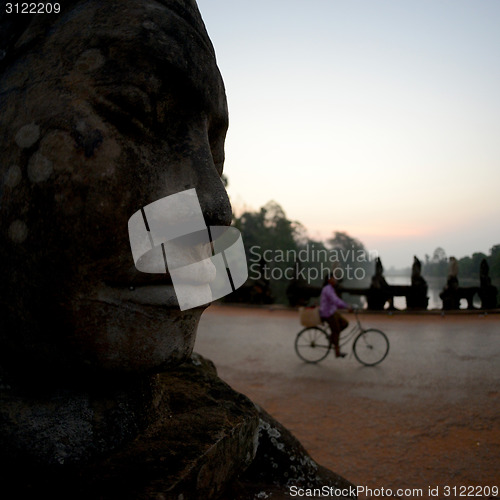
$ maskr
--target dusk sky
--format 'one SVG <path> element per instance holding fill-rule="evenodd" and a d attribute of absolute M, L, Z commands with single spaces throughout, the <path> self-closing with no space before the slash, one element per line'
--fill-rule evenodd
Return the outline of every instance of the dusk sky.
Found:
<path fill-rule="evenodd" d="M 422 259 L 439 246 L 458 258 L 479 250 L 485 253 L 500 240 L 500 0 L 257 0 L 246 2 L 231 0 L 197 0 L 217 54 L 218 64 L 225 82 L 230 114 L 230 127 L 226 144 L 226 173 L 229 180 L 229 194 L 237 215 L 245 208 L 256 210 L 272 199 L 281 204 L 288 217 L 305 225 L 311 238 L 326 239 L 337 229 L 361 240 L 368 250 L 379 251 L 385 268 L 411 266 L 414 253 Z"/>

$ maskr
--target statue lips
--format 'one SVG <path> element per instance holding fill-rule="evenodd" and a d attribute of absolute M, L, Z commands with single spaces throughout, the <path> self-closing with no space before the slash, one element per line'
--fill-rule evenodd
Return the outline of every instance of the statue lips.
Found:
<path fill-rule="evenodd" d="M 171 309 L 179 309 L 179 305 L 173 284 L 153 284 L 124 287 L 109 287 L 99 291 L 97 299 L 101 301 L 110 303 L 132 305 L 157 307 Z"/>
<path fill-rule="evenodd" d="M 179 304 L 168 268 L 164 274 L 149 274 L 139 272 L 135 269 L 121 279 L 115 279 L 106 282 L 106 287 L 99 291 L 97 299 L 118 304 L 121 300 L 129 304 L 170 308 L 179 310 Z M 183 289 L 196 296 L 206 298 L 206 304 L 198 307 L 202 310 L 209 306 L 212 300 L 210 284 L 216 278 L 216 268 L 208 257 L 211 251 L 206 244 L 188 248 L 177 248 L 175 253 L 180 256 L 172 263 L 175 268 L 182 268 Z M 199 262 L 196 268 L 188 264 L 192 262 Z"/>
<path fill-rule="evenodd" d="M 170 277 L 175 293 L 167 296 L 154 294 L 154 303 L 163 300 L 170 304 L 176 296 L 178 306 L 182 311 L 210 303 L 212 299 L 210 283 L 216 279 L 217 270 L 211 260 L 213 248 L 203 212 L 195 189 L 191 188 L 164 197 L 150 203 L 134 213 L 128 221 L 128 228 L 131 250 L 136 269 L 142 273 L 156 275 L 164 273 Z M 146 297 L 151 300 L 151 293 L 141 293 L 141 301 Z"/>

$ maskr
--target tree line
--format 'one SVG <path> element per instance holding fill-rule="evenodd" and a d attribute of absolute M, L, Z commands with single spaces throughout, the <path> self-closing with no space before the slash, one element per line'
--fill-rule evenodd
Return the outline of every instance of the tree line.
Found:
<path fill-rule="evenodd" d="M 482 252 L 475 252 L 470 256 L 465 256 L 457 259 L 459 271 L 459 278 L 479 279 L 480 264 L 484 258 L 487 262 L 490 269 L 490 277 L 495 281 L 500 281 L 500 244 L 496 244 L 490 250 L 488 255 Z M 449 262 L 449 258 L 446 254 L 445 250 L 441 247 L 437 247 L 431 257 L 426 253 L 422 268 L 424 276 L 445 278 L 448 274 Z"/>
<path fill-rule="evenodd" d="M 249 281 L 263 293 L 269 295 L 269 302 L 287 303 L 287 288 L 293 280 L 300 281 L 314 287 L 321 286 L 325 273 L 335 268 L 345 284 L 356 282 L 355 286 L 363 287 L 369 286 L 374 270 L 375 255 L 370 255 L 361 241 L 344 232 L 336 231 L 332 232 L 332 237 L 323 242 L 309 238 L 305 227 L 298 221 L 290 220 L 281 206 L 276 201 L 270 201 L 256 211 L 248 210 L 238 216 L 233 217 L 233 225 L 241 231 L 249 266 Z M 490 268 L 490 276 L 493 281 L 500 282 L 500 244 L 492 247 L 488 256 L 480 251 L 458 259 L 459 271 L 459 278 L 468 278 L 479 279 L 480 262 L 485 258 Z M 422 262 L 422 273 L 424 277 L 433 277 L 446 278 L 449 266 L 449 259 L 444 249 L 438 246 L 432 255 L 426 255 Z"/>
<path fill-rule="evenodd" d="M 345 283 L 350 281 L 365 282 L 370 277 L 373 270 L 372 258 L 359 240 L 339 231 L 333 233 L 332 237 L 324 242 L 312 239 L 307 234 L 306 228 L 298 221 L 289 220 L 281 206 L 276 201 L 271 201 L 256 211 L 246 211 L 234 219 L 233 225 L 241 231 L 249 266 L 249 280 L 256 283 L 261 287 L 269 286 L 273 301 L 286 302 L 287 288 L 293 280 L 315 287 L 322 285 L 325 274 L 334 272 Z"/>

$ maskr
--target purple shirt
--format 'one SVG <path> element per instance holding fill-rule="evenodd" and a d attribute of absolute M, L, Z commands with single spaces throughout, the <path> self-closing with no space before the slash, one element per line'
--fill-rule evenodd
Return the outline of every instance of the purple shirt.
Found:
<path fill-rule="evenodd" d="M 331 316 L 335 313 L 337 309 L 342 308 L 348 309 L 350 308 L 349 304 L 348 304 L 338 297 L 332 285 L 326 285 L 322 290 L 320 298 L 320 306 L 319 310 L 321 318 L 327 318 Z"/>

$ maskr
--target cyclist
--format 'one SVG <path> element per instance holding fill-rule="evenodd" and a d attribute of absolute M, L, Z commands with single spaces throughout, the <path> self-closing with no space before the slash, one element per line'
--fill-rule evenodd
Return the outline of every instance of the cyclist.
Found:
<path fill-rule="evenodd" d="M 345 329 L 349 323 L 338 311 L 338 309 L 346 309 L 350 312 L 352 312 L 353 308 L 336 295 L 335 286 L 337 281 L 333 275 L 326 274 L 324 285 L 321 292 L 319 313 L 322 321 L 326 321 L 329 325 L 331 330 L 331 341 L 335 349 L 335 353 L 336 357 L 344 357 L 347 355 L 340 351 L 339 342 L 339 338 L 341 331 Z"/>

